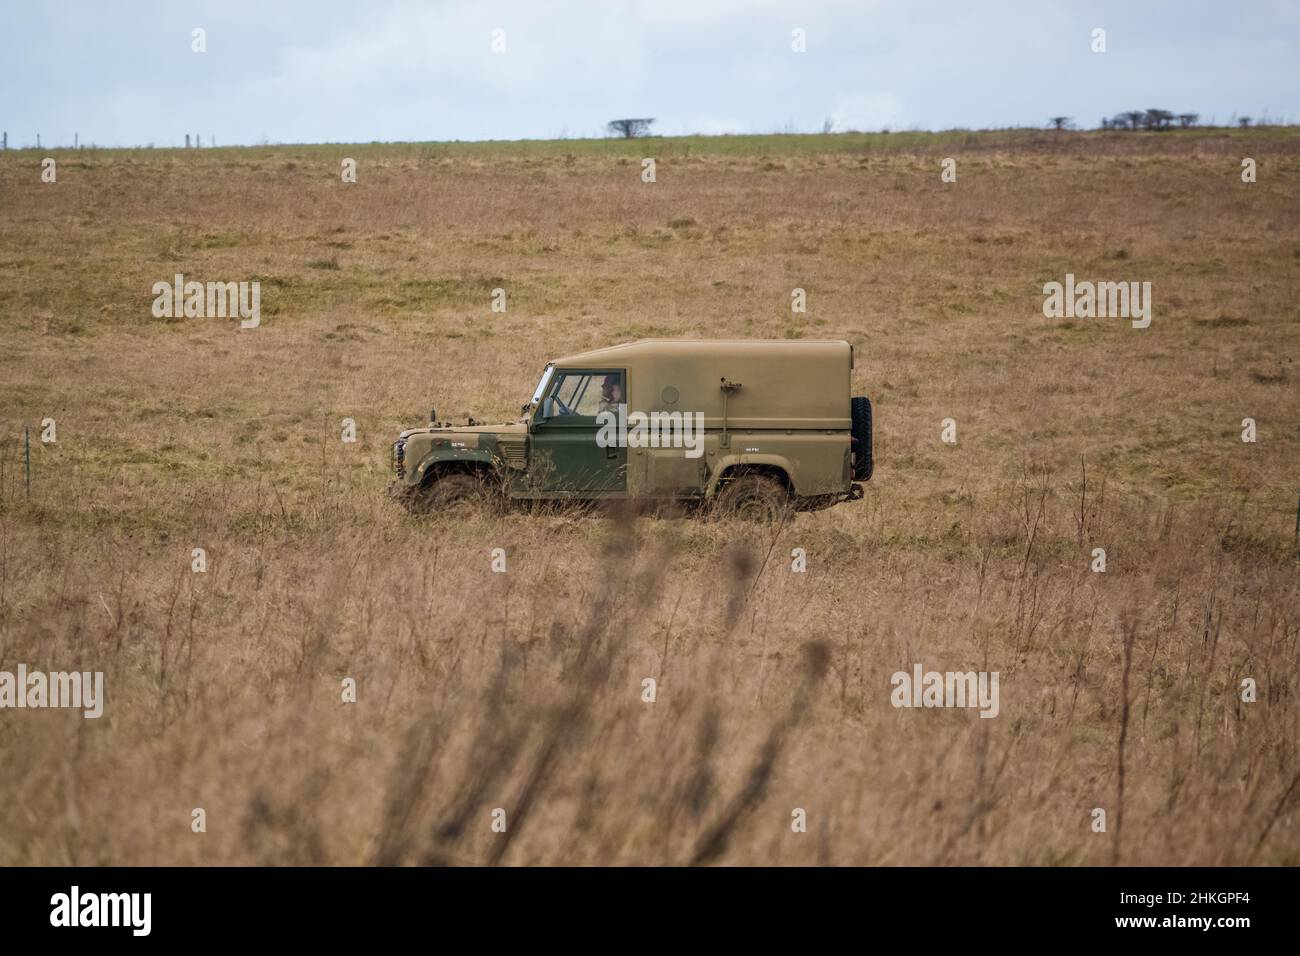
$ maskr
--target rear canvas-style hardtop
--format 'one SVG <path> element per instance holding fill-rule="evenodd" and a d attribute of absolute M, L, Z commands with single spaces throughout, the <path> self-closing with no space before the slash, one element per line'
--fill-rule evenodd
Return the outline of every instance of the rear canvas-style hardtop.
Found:
<path fill-rule="evenodd" d="M 703 412 L 708 429 L 723 427 L 724 401 L 728 429 L 808 429 L 846 431 L 850 428 L 849 410 L 853 348 L 845 341 L 646 340 L 559 358 L 553 363 L 557 369 L 627 369 L 628 408 L 645 412 Z M 724 392 L 722 379 L 741 387 Z"/>

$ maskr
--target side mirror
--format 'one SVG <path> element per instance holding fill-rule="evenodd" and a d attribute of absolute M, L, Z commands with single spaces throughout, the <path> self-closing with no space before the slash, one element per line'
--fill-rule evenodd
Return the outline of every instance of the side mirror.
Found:
<path fill-rule="evenodd" d="M 436 424 L 437 422 L 436 407 L 431 407 L 429 415 L 429 419 L 431 424 Z"/>
<path fill-rule="evenodd" d="M 548 419 L 554 416 L 554 399 L 550 397 L 543 400 L 541 418 Z"/>

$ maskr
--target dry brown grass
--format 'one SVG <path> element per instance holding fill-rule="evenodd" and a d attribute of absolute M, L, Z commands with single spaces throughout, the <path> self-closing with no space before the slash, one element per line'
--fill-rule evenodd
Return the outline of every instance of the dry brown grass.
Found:
<path fill-rule="evenodd" d="M 0 318 L 5 324 L 0 396 L 0 668 L 105 670 L 109 702 L 99 722 L 56 711 L 0 711 L 0 863 L 1167 863 L 1298 864 L 1296 463 L 1300 462 L 1297 280 L 1300 257 L 1300 139 L 1292 129 L 1157 137 L 962 136 L 849 149 L 836 137 L 756 145 L 665 143 L 655 186 L 641 184 L 636 156 L 584 148 L 359 147 L 65 154 L 56 186 L 41 186 L 33 154 L 0 154 Z M 878 468 L 864 501 L 804 515 L 771 534 L 716 523 L 525 513 L 415 522 L 383 501 L 387 442 L 435 401 L 444 416 L 509 417 L 526 398 L 546 357 L 648 335 L 846 337 L 858 348 L 855 389 L 876 401 Z M 1041 284 L 1065 274 L 1153 282 L 1156 318 L 1145 332 L 1118 321 L 1049 322 L 1041 317 Z M 180 271 L 198 279 L 262 279 L 263 328 L 243 333 L 221 320 L 158 321 L 150 317 L 151 285 Z M 891 708 L 889 676 L 918 662 L 937 670 L 999 670 L 1002 714 Z M 14 436 L 47 415 L 58 420 L 58 445 L 34 447 L 34 494 L 24 498 Z M 342 187 L 337 162 L 357 155 L 361 183 Z M 940 184 L 938 159 L 958 158 L 958 184 Z M 808 289 L 809 315 L 789 314 L 792 287 Z M 1259 160 L 1260 182 L 1239 182 L 1242 155 Z M 939 443 L 939 421 L 958 419 L 957 446 Z M 506 315 L 488 311 L 494 285 L 510 291 Z M 1243 416 L 1259 420 L 1258 444 L 1238 440 Z M 338 441 L 342 417 L 357 419 L 359 444 Z M 1091 548 L 1107 548 L 1108 573 L 1089 573 Z M 359 703 L 340 703 L 342 677 L 357 678 Z M 207 549 L 209 572 L 190 573 L 190 548 Z M 507 548 L 509 572 L 489 572 L 491 548 Z M 809 573 L 790 572 L 791 548 L 807 549 Z M 1109 832 L 1092 834 L 1090 811 L 1107 808 Z M 1259 682 L 1258 703 L 1239 701 L 1245 676 Z M 208 833 L 190 833 L 193 807 L 207 810 Z M 657 678 L 658 702 L 641 702 L 642 678 Z M 808 833 L 790 832 L 793 808 L 807 810 Z M 507 810 L 507 834 L 489 830 L 495 807 Z"/>

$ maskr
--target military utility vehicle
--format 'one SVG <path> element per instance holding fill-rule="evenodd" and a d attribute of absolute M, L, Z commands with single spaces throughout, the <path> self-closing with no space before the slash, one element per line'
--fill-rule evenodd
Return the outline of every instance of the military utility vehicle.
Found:
<path fill-rule="evenodd" d="M 432 411 L 430 426 L 404 430 L 393 445 L 391 494 L 414 512 L 433 511 L 476 500 L 500 504 L 513 500 L 591 500 L 618 499 L 693 501 L 757 520 L 775 520 L 788 508 L 814 508 L 859 498 L 873 470 L 871 405 L 867 397 L 850 397 L 853 349 L 843 341 L 645 340 L 555 359 L 547 365 L 521 419 L 501 425 L 440 423 Z"/>

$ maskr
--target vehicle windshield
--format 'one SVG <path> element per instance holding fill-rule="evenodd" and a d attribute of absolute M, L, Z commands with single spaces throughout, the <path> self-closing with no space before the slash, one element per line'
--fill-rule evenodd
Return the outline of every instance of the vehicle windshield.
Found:
<path fill-rule="evenodd" d="M 532 397 L 530 404 L 535 405 L 539 403 L 554 373 L 554 364 L 548 364 Z"/>

